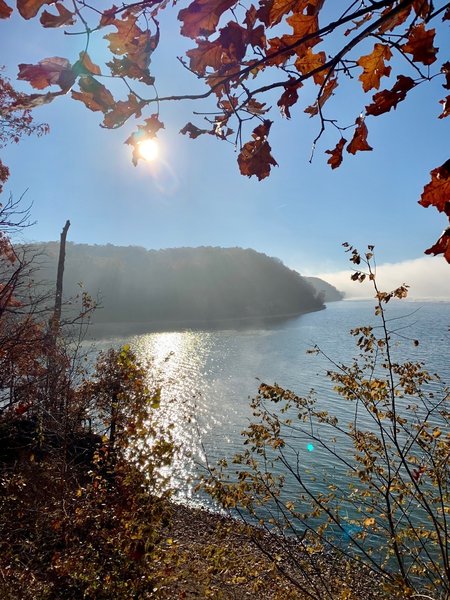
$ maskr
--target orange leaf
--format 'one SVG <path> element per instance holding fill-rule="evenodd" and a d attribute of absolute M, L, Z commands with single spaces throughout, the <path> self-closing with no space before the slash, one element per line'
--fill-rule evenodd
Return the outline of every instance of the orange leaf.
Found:
<path fill-rule="evenodd" d="M 195 39 L 200 36 L 206 37 L 215 32 L 220 18 L 222 14 L 236 4 L 236 0 L 194 0 L 188 7 L 180 11 L 177 19 L 183 22 L 181 29 L 182 35 Z"/>
<path fill-rule="evenodd" d="M 396 82 L 391 90 L 384 90 L 375 94 L 373 97 L 373 103 L 367 106 L 366 107 L 366 114 L 376 116 L 388 112 L 393 108 L 395 109 L 398 103 L 404 100 L 408 91 L 412 89 L 415 85 L 415 83 L 413 79 L 407 76 L 399 75 Z"/>
<path fill-rule="evenodd" d="M 72 69 L 68 60 L 60 57 L 54 57 L 41 60 L 37 65 L 23 64 L 19 64 L 19 72 L 18 79 L 27 81 L 36 89 L 43 89 L 51 85 L 58 85 L 64 91 L 68 91 L 75 82 L 76 76 Z"/>
<path fill-rule="evenodd" d="M 333 169 L 338 168 L 342 162 L 343 158 L 343 154 L 342 156 L 344 146 L 347 140 L 342 137 L 333 150 L 326 150 L 325 152 L 331 155 L 327 162 L 331 167 Z"/>
<path fill-rule="evenodd" d="M 5 0 L 0 0 L 0 19 L 4 19 L 9 18 L 13 11 L 12 8 L 7 5 L 4 1 Z"/>
<path fill-rule="evenodd" d="M 22 17 L 27 20 L 35 16 L 39 11 L 45 4 L 51 4 L 53 0 L 17 0 L 17 8 Z"/>
<path fill-rule="evenodd" d="M 110 91 L 102 84 L 89 75 L 81 76 L 78 83 L 81 90 L 81 92 L 72 91 L 72 97 L 85 103 L 86 107 L 93 111 L 100 111 L 105 113 L 113 109 L 115 105 L 115 101 Z"/>
<path fill-rule="evenodd" d="M 436 61 L 436 54 L 438 49 L 433 46 L 435 33 L 435 29 L 426 30 L 424 24 L 420 23 L 419 25 L 412 27 L 408 37 L 408 42 L 402 46 L 403 51 L 411 55 L 412 53 L 413 61 L 422 63 L 425 65 L 430 65 Z"/>
<path fill-rule="evenodd" d="M 326 58 L 326 54 L 322 51 L 316 54 L 315 54 L 309 46 L 307 52 L 302 56 L 298 57 L 295 62 L 295 66 L 302 75 L 306 75 L 325 64 Z M 320 85 L 324 82 L 325 76 L 325 70 L 316 72 L 313 76 L 314 83 Z"/>
<path fill-rule="evenodd" d="M 305 113 L 310 114 L 311 117 L 317 115 L 319 111 L 319 108 L 322 108 L 326 101 L 330 98 L 333 93 L 334 89 L 338 86 L 337 78 L 329 78 L 318 99 L 315 104 L 308 107 L 304 110 Z"/>
<path fill-rule="evenodd" d="M 92 62 L 87 52 L 80 52 L 80 58 L 78 62 L 79 66 L 82 67 L 83 72 L 88 74 L 97 75 L 101 75 L 100 67 Z"/>
<path fill-rule="evenodd" d="M 431 205 L 437 208 L 438 212 L 443 212 L 450 217 L 450 158 L 441 166 L 431 171 L 431 181 L 425 186 L 419 202 L 422 206 L 427 207 Z"/>
<path fill-rule="evenodd" d="M 75 23 L 75 17 L 74 13 L 68 10 L 64 5 L 60 3 L 56 3 L 55 6 L 59 14 L 57 15 L 52 14 L 47 11 L 44 11 L 39 19 L 44 28 L 52 28 L 59 27 L 67 25 L 71 25 Z"/>
<path fill-rule="evenodd" d="M 112 110 L 107 113 L 103 121 L 102 126 L 106 128 L 117 128 L 122 126 L 128 118 L 132 116 L 139 117 L 141 116 L 141 111 L 145 104 L 145 102 L 137 99 L 137 97 L 133 94 L 129 94 L 128 99 L 129 100 L 116 102 Z"/>
<path fill-rule="evenodd" d="M 308 0 L 274 0 L 271 5 L 269 12 L 269 19 L 267 25 L 272 27 L 280 22 L 284 16 L 292 12 L 296 14 L 302 14 L 304 10 L 308 4 Z"/>
<path fill-rule="evenodd" d="M 392 67 L 386 67 L 384 61 L 386 60 L 390 60 L 392 53 L 388 45 L 376 43 L 371 54 L 363 56 L 356 63 L 363 68 L 363 72 L 359 77 L 359 79 L 362 83 L 363 90 L 366 92 L 372 89 L 379 89 L 381 76 L 389 76 Z"/>
<path fill-rule="evenodd" d="M 267 140 L 267 138 L 272 122 L 266 119 L 264 123 L 255 128 L 252 134 L 254 140 L 244 144 L 238 157 L 238 162 L 241 173 L 249 177 L 256 175 L 260 181 L 270 175 L 271 166 L 276 166 L 277 163 L 271 154 L 271 148 Z"/>
<path fill-rule="evenodd" d="M 447 61 L 447 62 L 443 64 L 441 68 L 441 72 L 445 75 L 446 81 L 442 86 L 446 89 L 450 89 L 450 62 Z"/>
<path fill-rule="evenodd" d="M 386 16 L 391 12 L 391 8 L 386 8 L 382 13 L 382 17 L 386 17 L 388 18 L 381 24 L 378 30 L 378 33 L 383 34 L 387 32 L 395 29 L 404 23 L 408 17 L 411 11 L 411 6 L 407 6 L 407 7 L 390 17 Z"/>
<path fill-rule="evenodd" d="M 300 42 L 305 37 L 314 34 L 318 29 L 318 17 L 316 14 L 308 15 L 301 14 L 296 13 L 285 20 L 294 30 L 292 36 L 282 36 L 289 39 L 289 43 Z M 306 42 L 310 48 L 320 42 L 320 37 L 313 37 Z"/>
<path fill-rule="evenodd" d="M 371 151 L 372 149 L 368 143 L 367 140 L 368 131 L 363 118 L 362 117 L 358 117 L 355 122 L 357 126 L 355 130 L 354 135 L 351 141 L 347 147 L 347 152 L 354 154 L 358 151 Z"/>

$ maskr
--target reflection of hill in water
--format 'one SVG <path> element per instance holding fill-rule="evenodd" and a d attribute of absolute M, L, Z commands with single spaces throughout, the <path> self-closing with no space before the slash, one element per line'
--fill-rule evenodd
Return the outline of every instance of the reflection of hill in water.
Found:
<path fill-rule="evenodd" d="M 70 297 L 80 292 L 79 282 L 83 282 L 84 289 L 94 296 L 99 292 L 103 308 L 95 313 L 95 323 L 113 322 L 144 323 L 153 330 L 184 328 L 236 328 L 246 324 L 246 320 L 296 315 L 322 309 L 324 299 L 330 296 L 330 289 L 322 281 L 319 292 L 308 280 L 275 259 L 250 249 L 201 247 L 197 248 L 179 248 L 155 251 L 137 247 L 96 246 L 68 244 L 64 280 L 65 297 Z M 58 250 L 58 243 L 48 243 L 41 246 L 48 258 L 40 274 L 43 279 L 54 280 Z"/>

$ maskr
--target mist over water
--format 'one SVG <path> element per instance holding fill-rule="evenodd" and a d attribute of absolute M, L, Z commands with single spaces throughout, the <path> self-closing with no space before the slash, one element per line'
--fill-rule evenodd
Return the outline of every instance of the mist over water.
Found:
<path fill-rule="evenodd" d="M 173 478 L 179 501 L 206 502 L 193 494 L 193 480 L 199 464 L 207 460 L 211 463 L 222 457 L 229 458 L 243 448 L 241 432 L 248 425 L 250 417 L 249 398 L 254 397 L 261 382 L 276 384 L 305 396 L 311 388 L 316 389 L 319 407 L 338 415 L 344 422 L 352 420 L 353 406 L 335 393 L 325 373 L 335 368 L 324 356 L 306 354 L 316 344 L 333 362 L 347 364 L 359 353 L 348 331 L 358 325 L 377 325 L 372 301 L 345 301 L 329 304 L 325 310 L 282 321 L 274 321 L 254 327 L 208 331 L 194 331 L 146 333 L 116 336 L 112 324 L 110 335 L 96 340 L 98 350 L 129 343 L 141 359 L 150 361 L 153 380 L 163 387 L 161 417 L 165 424 L 172 423 L 175 441 L 182 448 L 175 465 Z M 423 361 L 430 372 L 439 374 L 444 383 L 450 383 L 450 366 L 447 359 L 450 340 L 450 302 L 430 303 L 392 302 L 386 309 L 390 328 L 397 332 L 393 335 L 395 360 Z M 334 469 L 329 456 L 308 447 L 307 440 L 298 447 L 305 465 L 320 474 Z M 102 337 L 106 334 L 104 325 L 101 330 Z M 99 335 L 93 328 L 92 336 Z M 414 340 L 419 340 L 419 345 L 415 347 Z M 346 477 L 343 473 L 334 476 Z"/>

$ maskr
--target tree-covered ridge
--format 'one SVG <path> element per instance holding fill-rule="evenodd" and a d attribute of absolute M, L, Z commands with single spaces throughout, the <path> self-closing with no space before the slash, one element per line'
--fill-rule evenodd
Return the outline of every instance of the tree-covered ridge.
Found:
<path fill-rule="evenodd" d="M 141 247 L 127 247 L 68 244 L 65 271 L 65 296 L 69 297 L 79 292 L 79 282 L 91 295 L 100 294 L 103 308 L 96 313 L 96 321 L 147 322 L 211 322 L 223 319 L 235 319 L 289 315 L 323 309 L 323 296 L 304 278 L 275 259 L 250 249 L 209 247 L 148 250 Z M 56 267 L 57 243 L 49 242 L 40 246 L 46 255 L 39 277 L 51 280 Z"/>

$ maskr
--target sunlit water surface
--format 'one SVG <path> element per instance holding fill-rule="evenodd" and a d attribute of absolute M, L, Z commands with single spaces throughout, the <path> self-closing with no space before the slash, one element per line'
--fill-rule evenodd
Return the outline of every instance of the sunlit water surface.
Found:
<path fill-rule="evenodd" d="M 352 420 L 352 407 L 336 395 L 325 373 L 333 367 L 324 356 L 307 354 L 307 350 L 316 344 L 333 361 L 348 364 L 357 353 L 354 342 L 348 331 L 356 326 L 379 323 L 374 316 L 373 303 L 368 301 L 344 301 L 329 304 L 325 310 L 304 315 L 281 322 L 260 323 L 239 329 L 206 331 L 198 330 L 132 334 L 118 333 L 119 325 L 97 326 L 92 331 L 97 351 L 129 343 L 141 359 L 151 362 L 153 380 L 162 387 L 161 421 L 172 424 L 175 441 L 180 449 L 173 472 L 173 482 L 178 500 L 193 503 L 204 503 L 208 501 L 194 492 L 196 474 L 200 464 L 211 463 L 222 457 L 229 457 L 243 449 L 241 432 L 247 425 L 251 416 L 248 399 L 255 396 L 260 383 L 276 383 L 301 395 L 314 388 L 322 408 Z M 398 332 L 393 338 L 398 359 L 424 361 L 429 371 L 438 373 L 444 382 L 450 382 L 450 368 L 448 359 L 450 314 L 450 302 L 394 302 L 387 307 L 390 327 Z M 330 472 L 335 468 L 329 455 L 312 448 L 306 438 L 294 449 L 300 452 L 303 465 L 319 474 Z M 419 340 L 419 345 L 415 347 L 414 340 Z M 145 332 L 145 324 L 139 328 Z"/>

